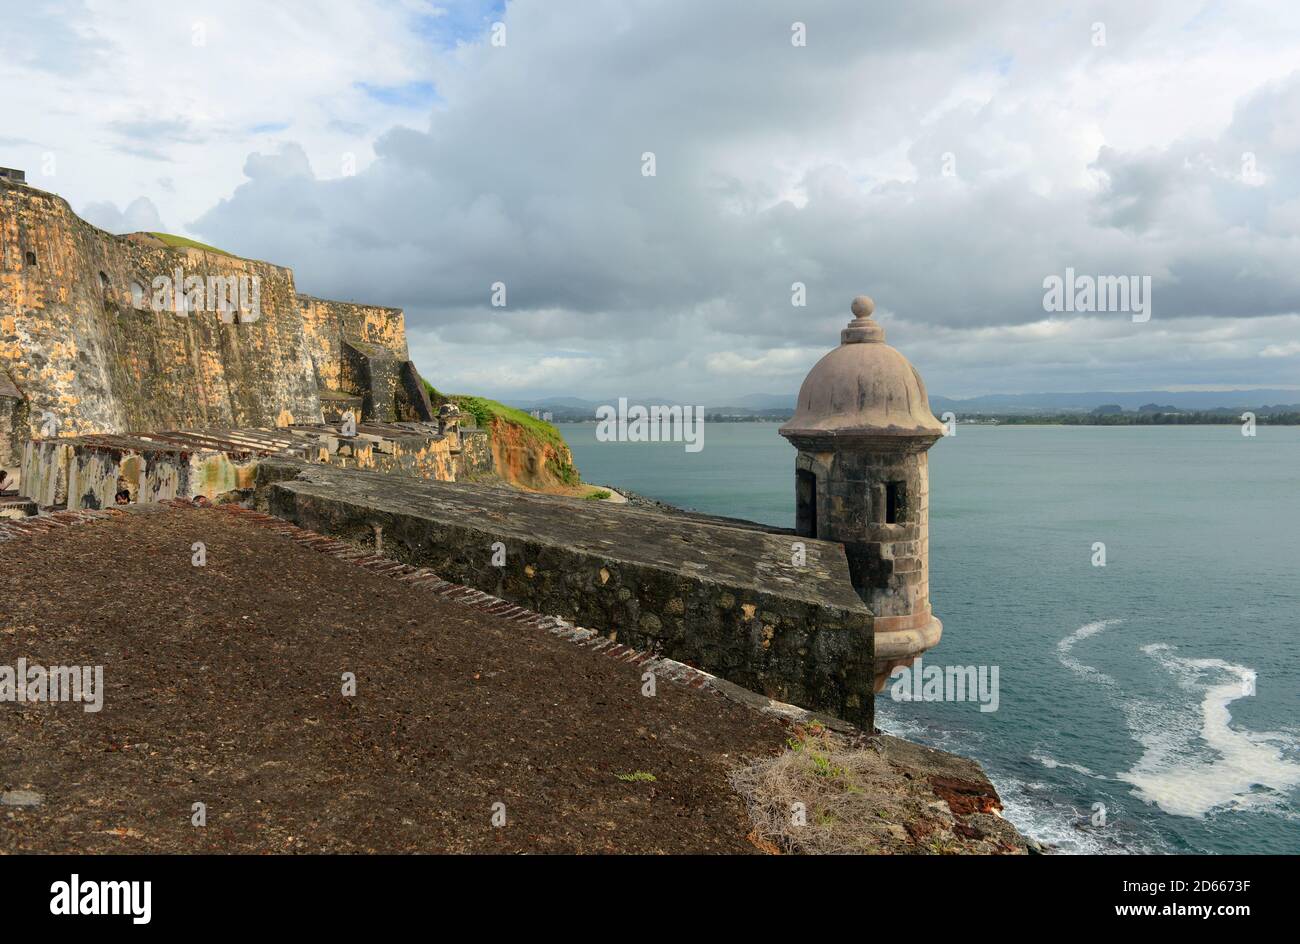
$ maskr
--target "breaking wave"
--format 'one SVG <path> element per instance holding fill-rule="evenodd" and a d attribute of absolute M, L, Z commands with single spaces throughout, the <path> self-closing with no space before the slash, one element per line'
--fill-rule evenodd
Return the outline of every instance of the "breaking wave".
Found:
<path fill-rule="evenodd" d="M 1143 748 L 1143 755 L 1130 770 L 1118 774 L 1116 778 L 1133 786 L 1137 796 L 1172 815 L 1200 818 L 1212 812 L 1238 810 L 1276 810 L 1286 807 L 1290 793 L 1300 786 L 1300 764 L 1294 759 L 1300 748 L 1300 739 L 1286 732 L 1252 732 L 1233 727 L 1229 704 L 1249 695 L 1254 670 L 1217 659 L 1179 657 L 1169 644 L 1152 644 L 1141 648 L 1171 674 L 1180 687 L 1199 698 L 1199 711 L 1185 704 L 1134 699 L 1123 705 L 1129 730 Z"/>

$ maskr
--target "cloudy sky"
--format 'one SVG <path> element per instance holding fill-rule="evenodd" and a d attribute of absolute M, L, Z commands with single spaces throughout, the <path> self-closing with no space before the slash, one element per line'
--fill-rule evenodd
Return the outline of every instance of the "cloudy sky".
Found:
<path fill-rule="evenodd" d="M 517 400 L 550 395 L 659 397 L 717 403 L 746 393 L 792 393 L 814 360 L 836 343 L 853 294 L 872 294 L 889 339 L 919 366 L 933 394 L 1300 386 L 1300 6 L 1292 2 L 866 2 L 862 0 L 518 0 L 514 2 L 94 0 L 34 3 L 0 0 L 0 165 L 26 168 L 31 184 L 63 194 L 84 217 L 113 232 L 160 228 L 293 267 L 300 292 L 404 307 L 416 364 L 440 388 Z M 1043 279 L 1071 267 L 1080 275 L 1151 277 L 1151 320 L 1137 324 L 1128 312 L 1045 312 Z M 492 284 L 505 284 L 506 307 L 492 306 Z M 806 286 L 806 306 L 792 305 L 792 284 Z"/>

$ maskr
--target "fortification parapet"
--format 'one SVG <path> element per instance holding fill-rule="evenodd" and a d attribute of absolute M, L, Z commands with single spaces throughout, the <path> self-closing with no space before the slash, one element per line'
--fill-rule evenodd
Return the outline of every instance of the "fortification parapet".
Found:
<path fill-rule="evenodd" d="M 118 434 L 138 430 L 273 427 L 325 421 L 328 406 L 360 399 L 364 420 L 432 422 L 435 418 L 417 371 L 409 361 L 402 310 L 299 296 L 291 269 L 159 234 L 111 235 L 81 220 L 61 197 L 0 177 L 0 468 L 17 468 L 25 442 L 36 437 Z"/>

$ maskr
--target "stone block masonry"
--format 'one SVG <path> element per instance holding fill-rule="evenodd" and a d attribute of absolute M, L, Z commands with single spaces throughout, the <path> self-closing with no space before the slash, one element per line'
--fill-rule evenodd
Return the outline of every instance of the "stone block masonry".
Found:
<path fill-rule="evenodd" d="M 349 436 L 338 424 L 298 425 L 282 428 L 153 432 L 136 434 L 102 434 L 34 441 L 27 445 L 22 468 L 23 487 L 35 504 L 45 508 L 96 509 L 114 505 L 119 491 L 126 491 L 129 504 L 147 504 L 179 498 L 217 499 L 229 493 L 251 491 L 259 463 L 269 456 L 448 481 L 475 476 L 482 471 L 484 434 L 474 429 L 450 435 L 439 433 L 434 423 L 362 424 Z"/>
<path fill-rule="evenodd" d="M 17 468 L 25 442 L 33 438 L 175 429 L 232 429 L 323 422 L 322 391 L 330 402 L 362 400 L 365 419 L 427 421 L 435 419 L 426 402 L 411 396 L 410 365 L 401 310 L 325 300 L 297 294 L 291 269 L 204 248 L 173 246 L 149 234 L 111 235 L 79 219 L 63 198 L 0 177 L 0 468 Z M 258 309 L 224 322 L 216 311 L 155 310 L 153 280 L 164 276 L 174 282 L 178 270 L 184 278 L 257 280 Z M 345 349 L 352 342 L 365 351 L 373 368 L 349 373 L 344 367 Z"/>
<path fill-rule="evenodd" d="M 30 435 L 105 433 L 184 427 L 273 426 L 286 421 L 310 422 L 321 420 L 317 387 L 290 270 L 278 266 L 195 249 L 178 249 L 112 236 L 80 220 L 59 196 L 0 181 L 0 366 L 27 400 Z M 178 267 L 188 276 L 246 276 L 260 279 L 260 317 L 250 324 L 225 324 L 215 312 L 194 312 L 184 316 L 150 308 L 152 279 L 173 274 Z M 15 466 L 15 456 L 0 457 L 0 465 Z"/>
<path fill-rule="evenodd" d="M 873 638 L 871 613 L 853 590 L 841 544 L 602 503 L 458 483 L 425 482 L 367 472 L 268 459 L 257 468 L 257 503 L 275 516 L 411 566 L 428 568 L 442 578 L 599 631 L 613 642 L 672 658 L 778 700 L 834 714 L 870 731 L 873 724 Z M 803 563 L 798 565 L 795 542 L 801 542 Z"/>
<path fill-rule="evenodd" d="M 24 397 L 12 382 L 4 370 L 0 367 L 0 470 L 5 467 L 4 457 L 21 455 L 28 427 L 27 418 L 28 408 Z"/>
<path fill-rule="evenodd" d="M 343 366 L 341 377 L 346 389 L 360 389 L 366 391 L 363 401 L 363 415 L 381 422 L 392 422 L 397 419 L 396 404 L 400 378 L 400 364 L 386 349 L 380 346 L 359 341 L 348 341 L 343 343 Z"/>
<path fill-rule="evenodd" d="M 400 363 L 409 360 L 403 312 L 399 309 L 322 299 L 299 293 L 298 304 L 305 326 L 308 347 L 322 388 L 340 389 L 344 354 L 342 349 L 346 338 L 379 348 Z"/>

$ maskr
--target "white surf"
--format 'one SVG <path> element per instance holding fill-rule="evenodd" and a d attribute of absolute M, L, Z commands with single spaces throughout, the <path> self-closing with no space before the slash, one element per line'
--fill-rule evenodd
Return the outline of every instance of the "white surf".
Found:
<path fill-rule="evenodd" d="M 1177 657 L 1172 646 L 1156 643 L 1141 648 L 1173 676 L 1178 685 L 1200 700 L 1192 705 L 1180 700 L 1130 700 L 1124 706 L 1127 723 L 1134 738 L 1144 747 L 1143 755 L 1131 769 L 1116 776 L 1133 786 L 1138 797 L 1172 815 L 1200 818 L 1214 811 L 1285 808 L 1290 793 L 1300 785 L 1300 765 L 1293 758 L 1300 745 L 1294 736 L 1283 732 L 1252 732 L 1233 726 L 1229 705 L 1251 695 L 1254 670 L 1217 659 Z"/>

